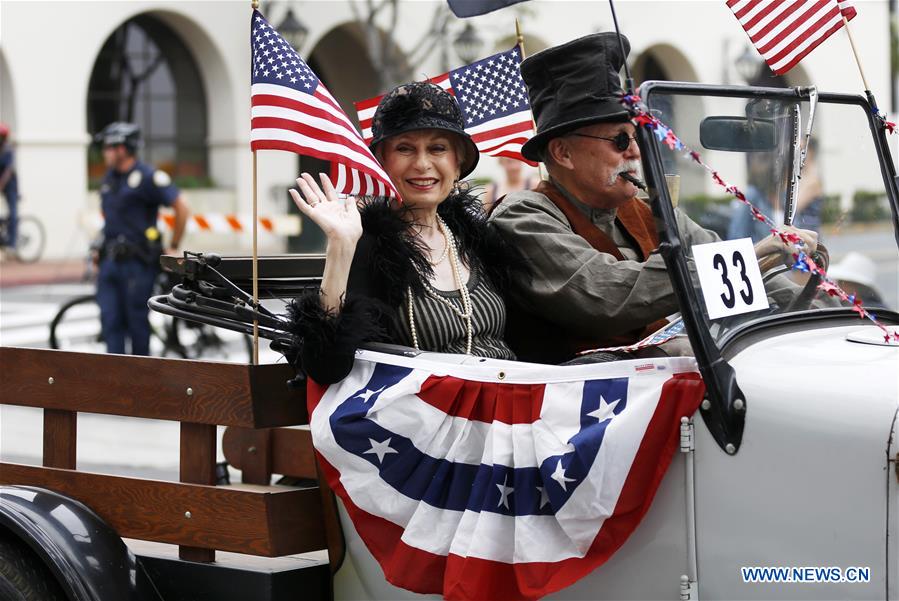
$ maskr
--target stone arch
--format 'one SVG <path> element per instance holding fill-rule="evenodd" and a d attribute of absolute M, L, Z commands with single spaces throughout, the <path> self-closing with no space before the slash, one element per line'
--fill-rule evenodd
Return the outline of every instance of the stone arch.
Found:
<path fill-rule="evenodd" d="M 16 106 L 15 89 L 13 85 L 14 79 L 11 74 L 9 64 L 1 47 L 0 50 L 0 122 L 6 123 L 11 129 L 14 137 L 16 130 Z"/>
<path fill-rule="evenodd" d="M 126 26 L 137 23 L 152 30 L 146 37 L 151 38 L 153 33 L 158 33 L 178 47 L 176 60 L 172 61 L 169 54 L 170 69 L 176 73 L 176 77 L 192 91 L 186 96 L 179 89 L 174 97 L 172 111 L 177 116 L 173 135 L 182 138 L 187 131 L 191 137 L 190 149 L 178 154 L 178 170 L 183 166 L 183 180 L 190 179 L 193 185 L 205 185 L 210 180 L 229 184 L 234 171 L 216 160 L 213 149 L 219 141 L 232 141 L 239 136 L 238 125 L 233 117 L 235 110 L 229 73 L 222 52 L 202 25 L 186 15 L 170 10 L 148 11 L 137 11 L 119 23 L 101 42 L 96 51 L 89 78 L 85 78 L 85 96 L 89 114 L 94 78 L 104 50 L 114 36 Z M 104 124 L 93 123 L 88 113 L 87 129 L 96 129 Z M 173 53 L 171 46 L 161 50 L 165 54 Z"/>
<path fill-rule="evenodd" d="M 658 73 L 665 74 L 664 80 L 695 82 L 699 80 L 696 70 L 684 54 L 677 48 L 669 44 L 656 44 L 644 50 L 633 62 L 633 76 L 637 84 L 647 80 Z"/>
<path fill-rule="evenodd" d="M 695 82 L 699 80 L 696 71 L 685 55 L 678 49 L 668 44 L 656 44 L 646 49 L 637 56 L 632 64 L 632 74 L 638 86 L 645 81 L 654 80 Z M 650 107 L 659 118 L 677 131 L 679 123 L 698 123 L 705 110 L 704 101 L 699 97 L 692 97 L 688 100 L 683 95 L 670 98 L 656 97 L 655 103 Z M 669 174 L 679 174 L 682 179 L 682 189 L 693 189 L 701 186 L 703 175 L 697 171 L 688 169 L 679 172 L 677 159 L 674 153 L 662 152 L 663 168 Z"/>

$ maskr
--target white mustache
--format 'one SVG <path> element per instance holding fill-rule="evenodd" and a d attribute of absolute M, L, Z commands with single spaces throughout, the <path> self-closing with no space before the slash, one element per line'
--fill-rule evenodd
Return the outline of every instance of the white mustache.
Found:
<path fill-rule="evenodd" d="M 619 173 L 631 171 L 635 171 L 640 179 L 643 180 L 640 176 L 642 166 L 639 160 L 634 159 L 632 160 L 624 160 L 615 168 L 609 176 L 607 183 L 610 186 L 614 185 L 618 179 Z"/>

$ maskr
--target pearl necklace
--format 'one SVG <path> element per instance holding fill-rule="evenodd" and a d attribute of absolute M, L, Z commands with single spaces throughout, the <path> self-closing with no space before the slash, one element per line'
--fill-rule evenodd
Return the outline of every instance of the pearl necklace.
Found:
<path fill-rule="evenodd" d="M 451 267 L 455 282 L 459 289 L 462 302 L 462 310 L 449 300 L 440 295 L 424 280 L 426 293 L 446 305 L 457 315 L 462 319 L 466 327 L 466 354 L 471 355 L 473 332 L 472 322 L 473 308 L 467 287 L 461 280 L 461 270 L 459 266 L 459 258 L 458 251 L 453 234 L 440 217 L 437 217 L 438 228 L 445 236 L 449 253 Z M 412 289 L 410 285 L 406 290 L 407 310 L 409 323 L 414 347 L 419 350 L 419 344 L 414 317 Z"/>
<path fill-rule="evenodd" d="M 441 228 L 438 221 L 438 230 L 443 234 L 444 238 L 444 248 L 439 258 L 435 261 L 432 261 L 429 257 L 428 260 L 429 264 L 435 267 L 443 262 L 446 258 L 448 254 L 449 248 L 449 241 L 445 232 Z"/>

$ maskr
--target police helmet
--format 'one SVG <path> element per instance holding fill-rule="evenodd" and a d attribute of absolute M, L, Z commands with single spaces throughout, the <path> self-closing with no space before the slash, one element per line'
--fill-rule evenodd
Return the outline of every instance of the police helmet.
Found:
<path fill-rule="evenodd" d="M 135 124 L 127 122 L 113 122 L 105 127 L 102 131 L 95 135 L 95 141 L 103 146 L 110 146 L 123 145 L 133 154 L 141 146 L 141 132 L 139 127 Z"/>

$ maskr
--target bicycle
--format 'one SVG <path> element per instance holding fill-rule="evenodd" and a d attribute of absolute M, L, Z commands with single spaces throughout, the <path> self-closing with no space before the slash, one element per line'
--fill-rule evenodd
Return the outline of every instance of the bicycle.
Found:
<path fill-rule="evenodd" d="M 150 344 L 150 354 L 154 356 L 192 359 L 213 357 L 228 360 L 249 361 L 252 356 L 252 339 L 246 335 L 162 315 L 155 312 L 150 312 L 151 337 Z M 100 317 L 100 308 L 95 294 L 86 294 L 69 300 L 60 307 L 50 324 L 50 347 L 54 349 L 100 353 L 106 352 L 106 345 L 103 336 Z M 161 276 L 156 283 L 161 292 L 165 287 Z"/>
<path fill-rule="evenodd" d="M 18 260 L 24 263 L 33 263 L 41 257 L 46 239 L 44 226 L 35 216 L 27 216 L 18 217 L 16 246 L 13 248 L 8 245 L 8 233 L 9 217 L 0 217 L 0 246 L 5 250 L 10 250 Z"/>

